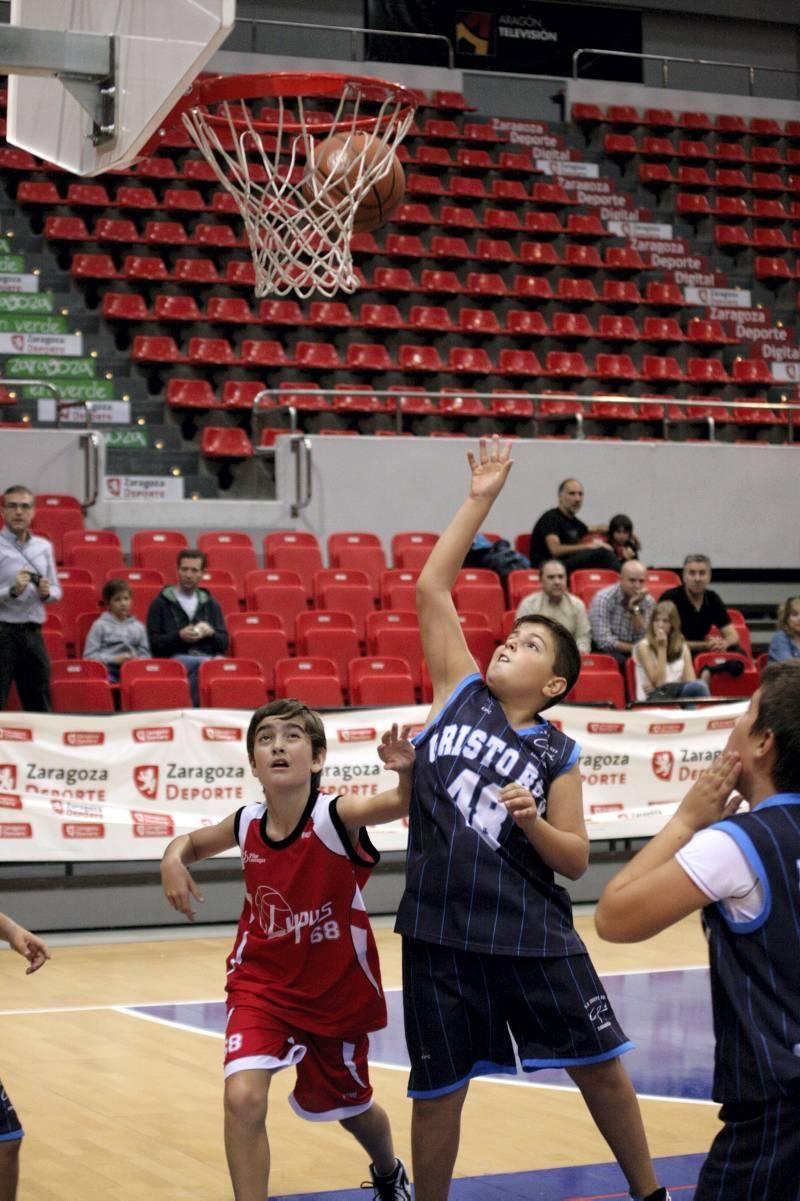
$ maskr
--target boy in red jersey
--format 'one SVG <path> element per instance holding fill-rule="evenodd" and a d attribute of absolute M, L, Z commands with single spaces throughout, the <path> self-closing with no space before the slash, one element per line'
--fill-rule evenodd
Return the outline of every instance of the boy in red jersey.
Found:
<path fill-rule="evenodd" d="M 23 1132 L 15 1108 L 0 1081 L 0 1201 L 16 1201 L 19 1167 L 19 1153 Z M 31 974 L 43 966 L 51 956 L 44 941 L 20 926 L 5 914 L 0 913 L 0 937 L 6 940 L 10 946 L 28 961 L 27 974 Z"/>
<path fill-rule="evenodd" d="M 228 968 L 225 1058 L 225 1148 L 236 1201 L 265 1201 L 271 1159 L 265 1124 L 270 1082 L 275 1071 L 295 1065 L 298 1078 L 289 1102 L 299 1115 L 311 1121 L 338 1120 L 368 1152 L 375 1199 L 401 1201 L 411 1197 L 406 1170 L 394 1153 L 388 1116 L 373 1100 L 368 1074 L 368 1032 L 385 1027 L 387 1019 L 376 946 L 360 891 L 379 857 L 363 826 L 399 819 L 407 813 L 415 751 L 393 726 L 377 751 L 385 766 L 398 774 L 398 787 L 373 797 L 319 795 L 319 783 L 326 752 L 325 730 L 320 717 L 297 700 L 281 700 L 261 707 L 253 714 L 246 738 L 251 769 L 264 790 L 265 803 L 246 806 L 217 824 L 172 840 L 161 861 L 164 892 L 172 906 L 193 921 L 192 899 L 203 900 L 187 866 L 239 845 L 247 894 Z"/>

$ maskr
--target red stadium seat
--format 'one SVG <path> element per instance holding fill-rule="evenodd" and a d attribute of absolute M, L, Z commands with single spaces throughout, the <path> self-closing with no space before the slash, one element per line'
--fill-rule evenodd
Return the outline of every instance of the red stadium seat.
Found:
<path fill-rule="evenodd" d="M 50 692 L 54 713 L 114 713 L 113 689 L 109 682 L 105 665 L 95 660 L 72 659 L 51 661 Z"/>
<path fill-rule="evenodd" d="M 309 706 L 320 709 L 333 708 L 341 708 L 344 703 L 342 684 L 333 661 L 326 658 L 299 657 L 279 660 L 275 663 L 275 684 L 276 698 L 289 698 L 297 699 Z"/>
<path fill-rule="evenodd" d="M 413 679 L 407 661 L 402 658 L 375 656 L 368 656 L 353 659 L 349 665 L 348 688 L 351 704 L 359 706 L 381 706 L 414 704 L 416 699 Z"/>
<path fill-rule="evenodd" d="M 120 664 L 120 679 L 122 707 L 126 711 L 166 708 L 190 708 L 192 704 L 186 670 L 182 663 L 172 659 L 131 659 Z"/>
<path fill-rule="evenodd" d="M 293 637 L 297 615 L 308 608 L 308 594 L 298 574 L 288 570 L 271 570 L 264 576 L 262 581 L 254 590 L 251 607 L 252 611 L 270 613 L 280 617 L 287 639 Z"/>
<path fill-rule="evenodd" d="M 625 691 L 623 679 L 619 670 L 605 672 L 601 671 L 582 672 L 576 684 L 566 698 L 567 703 L 582 705 L 599 705 L 617 709 L 625 709 Z"/>
<path fill-rule="evenodd" d="M 340 680 L 346 680 L 349 661 L 360 654 L 361 644 L 353 616 L 344 610 L 332 610 L 317 609 L 298 614 L 296 621 L 295 636 L 297 655 L 327 658 L 335 663 Z"/>
<path fill-rule="evenodd" d="M 381 577 L 387 566 L 383 546 L 377 535 L 364 532 L 353 531 L 330 534 L 327 544 L 329 563 L 332 568 L 361 570 L 365 572 L 373 588 L 373 594 L 376 601 L 379 595 Z"/>
<path fill-rule="evenodd" d="M 268 689 L 261 665 L 256 658 L 238 657 L 230 658 L 218 657 L 205 660 L 200 664 L 198 674 L 200 705 L 205 708 L 238 708 L 255 709 L 266 702 Z M 280 640 L 280 632 L 271 631 L 278 634 Z"/>

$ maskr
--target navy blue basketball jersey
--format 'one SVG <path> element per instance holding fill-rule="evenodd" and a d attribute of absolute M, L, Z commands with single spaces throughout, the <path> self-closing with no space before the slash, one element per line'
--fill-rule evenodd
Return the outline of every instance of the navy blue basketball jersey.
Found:
<path fill-rule="evenodd" d="M 586 953 L 573 927 L 571 904 L 567 892 L 555 883 L 553 870 L 543 862 L 497 796 L 504 785 L 515 781 L 531 790 L 541 816 L 545 816 L 550 782 L 576 762 L 579 750 L 575 742 L 546 721 L 517 731 L 510 726 L 501 706 L 478 674 L 463 679 L 434 721 L 415 738 L 417 754 L 411 803 L 406 888 L 398 910 L 396 930 L 407 937 L 483 953 L 555 957 Z"/>
<path fill-rule="evenodd" d="M 725 1102 L 755 1102 L 800 1093 L 800 817 L 800 794 L 776 794 L 761 802 L 753 812 L 737 815 L 714 826 L 736 841 L 765 890 L 762 914 L 749 921 L 733 922 L 720 902 L 703 909 L 703 922 L 709 938 L 712 999 L 716 1044 L 713 1098 Z"/>

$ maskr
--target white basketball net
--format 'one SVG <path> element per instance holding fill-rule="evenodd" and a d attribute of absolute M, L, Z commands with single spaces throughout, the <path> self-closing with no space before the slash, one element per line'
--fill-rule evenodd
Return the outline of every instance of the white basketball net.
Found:
<path fill-rule="evenodd" d="M 212 116 L 206 107 L 190 108 L 182 114 L 183 124 L 225 188 L 236 200 L 251 246 L 257 297 L 294 295 L 304 298 L 316 293 L 329 298 L 342 291 L 352 294 L 360 284 L 353 268 L 350 246 L 355 211 L 372 187 L 392 169 L 392 156 L 413 120 L 414 108 L 378 80 L 368 86 L 370 101 L 384 93 L 377 113 L 364 111 L 364 89 L 358 81 L 346 81 L 334 115 L 306 109 L 306 101 L 317 97 L 271 97 L 268 102 L 277 111 L 268 124 L 253 118 L 245 100 L 225 100 L 216 105 Z M 347 141 L 341 152 L 350 154 L 347 192 L 342 189 L 341 170 L 337 174 L 334 154 L 327 157 L 325 172 L 317 167 L 315 132 L 320 141 L 333 133 Z M 262 165 L 257 179 L 253 178 L 253 163 Z M 352 149 L 351 140 L 356 133 L 363 135 Z"/>

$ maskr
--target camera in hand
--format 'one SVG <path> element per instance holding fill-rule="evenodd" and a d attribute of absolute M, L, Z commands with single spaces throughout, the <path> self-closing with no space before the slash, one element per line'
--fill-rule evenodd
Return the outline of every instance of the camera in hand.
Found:
<path fill-rule="evenodd" d="M 41 574 L 35 571 L 32 571 L 29 573 L 30 577 L 30 583 L 37 589 L 41 579 Z"/>

